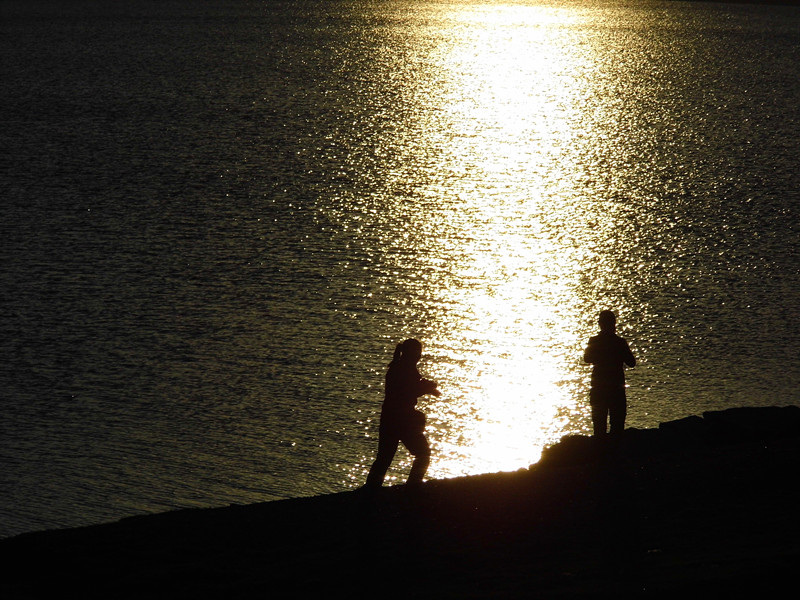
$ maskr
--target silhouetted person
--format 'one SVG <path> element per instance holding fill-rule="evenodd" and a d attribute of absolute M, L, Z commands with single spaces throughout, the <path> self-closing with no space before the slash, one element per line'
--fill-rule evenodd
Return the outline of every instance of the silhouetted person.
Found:
<path fill-rule="evenodd" d="M 607 432 L 607 421 L 610 420 L 610 435 L 619 435 L 623 431 L 627 411 L 626 400 L 624 366 L 635 367 L 636 361 L 627 342 L 616 334 L 616 317 L 611 310 L 603 310 L 599 316 L 600 333 L 590 338 L 584 354 L 584 361 L 594 365 L 591 378 L 590 401 L 594 435 L 599 436 Z"/>
<path fill-rule="evenodd" d="M 384 478 L 401 441 L 415 458 L 406 484 L 416 485 L 421 483 L 430 461 L 430 448 L 424 433 L 426 416 L 415 408 L 418 398 L 427 394 L 440 395 L 435 382 L 423 379 L 417 369 L 417 364 L 421 357 L 422 347 L 417 339 L 407 339 L 396 347 L 393 359 L 389 365 L 385 381 L 385 395 L 380 418 L 378 453 L 368 475 L 365 488 L 374 489 L 381 487 Z"/>

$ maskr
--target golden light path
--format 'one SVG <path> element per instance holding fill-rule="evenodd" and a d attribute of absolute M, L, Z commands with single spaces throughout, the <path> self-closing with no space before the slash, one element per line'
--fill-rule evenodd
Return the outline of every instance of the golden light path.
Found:
<path fill-rule="evenodd" d="M 424 121 L 416 126 L 420 139 L 405 152 L 414 172 L 396 172 L 396 181 L 425 180 L 416 190 L 417 202 L 397 204 L 393 218 L 408 223 L 419 264 L 419 280 L 405 283 L 418 296 L 407 309 L 430 314 L 425 323 L 407 324 L 407 336 L 421 337 L 425 348 L 421 372 L 441 383 L 442 398 L 422 400 L 434 455 L 428 475 L 431 479 L 522 468 L 538 461 L 543 447 L 567 433 L 589 430 L 587 391 L 589 369 L 581 362 L 583 345 L 595 328 L 596 299 L 585 296 L 585 273 L 602 233 L 602 202 L 589 201 L 579 187 L 585 165 L 580 164 L 593 118 L 587 118 L 592 66 L 591 45 L 580 39 L 580 12 L 557 7 L 464 4 L 433 20 L 426 33 L 440 41 L 422 60 L 423 81 L 415 96 L 426 105 Z M 389 479 L 402 482 L 410 462 L 401 451 Z M 418 155 L 428 157 L 424 167 L 418 166 Z"/>

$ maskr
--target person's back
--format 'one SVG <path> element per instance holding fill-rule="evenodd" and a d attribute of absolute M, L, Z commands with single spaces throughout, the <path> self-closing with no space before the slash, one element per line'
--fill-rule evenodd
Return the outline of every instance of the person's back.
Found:
<path fill-rule="evenodd" d="M 585 362 L 594 364 L 591 379 L 592 387 L 624 387 L 625 383 L 624 366 L 626 364 L 631 367 L 635 366 L 635 359 L 626 341 L 612 331 L 605 331 L 590 338 L 584 357 Z"/>
<path fill-rule="evenodd" d="M 415 364 L 408 361 L 398 361 L 391 364 L 387 372 L 385 380 L 385 393 L 383 410 L 392 414 L 405 413 L 413 409 L 419 396 L 419 389 L 422 378 Z"/>

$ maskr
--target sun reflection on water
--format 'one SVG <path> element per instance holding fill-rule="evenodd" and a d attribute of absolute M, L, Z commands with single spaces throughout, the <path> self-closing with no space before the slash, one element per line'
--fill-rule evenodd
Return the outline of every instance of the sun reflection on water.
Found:
<path fill-rule="evenodd" d="M 401 140 L 390 134 L 375 143 L 390 163 L 371 218 L 378 220 L 377 229 L 393 231 L 392 239 L 381 241 L 381 290 L 396 317 L 397 330 L 383 333 L 389 348 L 402 337 L 417 337 L 424 342 L 423 374 L 439 382 L 443 396 L 421 400 L 421 407 L 428 415 L 428 435 L 434 454 L 428 476 L 434 478 L 525 468 L 539 460 L 543 448 L 568 433 L 589 432 L 588 369 L 581 359 L 584 342 L 594 331 L 597 312 L 605 307 L 628 312 L 615 269 L 630 230 L 618 226 L 629 221 L 630 209 L 608 197 L 595 180 L 587 184 L 588 161 L 595 160 L 607 124 L 587 99 L 602 96 L 591 43 L 581 22 L 589 17 L 585 12 L 557 7 L 464 4 L 426 20 L 420 39 L 403 40 L 394 75 L 405 68 L 406 87 L 400 89 L 414 108 L 403 115 Z M 389 479 L 402 482 L 411 460 L 401 451 Z M 351 474 L 352 482 L 360 481 L 373 456 L 367 455 Z"/>
<path fill-rule="evenodd" d="M 405 205 L 400 209 L 414 234 L 406 243 L 417 246 L 422 277 L 405 285 L 423 299 L 409 309 L 432 315 L 422 323 L 406 324 L 409 334 L 423 338 L 426 354 L 421 370 L 441 383 L 443 398 L 421 402 L 429 416 L 428 434 L 435 454 L 428 476 L 436 478 L 526 467 L 537 461 L 544 446 L 562 436 L 566 427 L 580 428 L 586 408 L 578 398 L 587 373 L 579 361 L 581 339 L 586 332 L 584 302 L 578 297 L 580 250 L 571 232 L 584 226 L 574 221 L 575 168 L 566 154 L 579 132 L 583 81 L 578 75 L 586 69 L 584 54 L 577 52 L 569 25 L 579 14 L 546 7 L 462 6 L 442 19 L 441 43 L 431 55 L 425 78 L 434 83 L 424 96 L 429 108 L 418 113 L 427 117 L 418 128 L 422 136 L 410 154 L 428 156 L 426 183 L 416 190 L 416 208 Z"/>

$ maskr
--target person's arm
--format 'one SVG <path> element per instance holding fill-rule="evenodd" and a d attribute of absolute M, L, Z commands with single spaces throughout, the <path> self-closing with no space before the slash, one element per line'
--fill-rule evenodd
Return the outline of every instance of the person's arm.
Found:
<path fill-rule="evenodd" d="M 624 362 L 630 367 L 636 367 L 636 360 L 627 342 L 628 341 L 623 340 L 624 346 Z"/>
<path fill-rule="evenodd" d="M 595 363 L 596 359 L 595 353 L 596 345 L 594 342 L 594 338 L 590 338 L 587 346 L 584 352 L 584 362 L 589 363 Z"/>
<path fill-rule="evenodd" d="M 420 379 L 418 389 L 419 390 L 418 397 L 427 394 L 431 394 L 436 396 L 440 396 L 441 392 L 437 388 L 437 384 L 433 381 L 425 379 Z"/>

